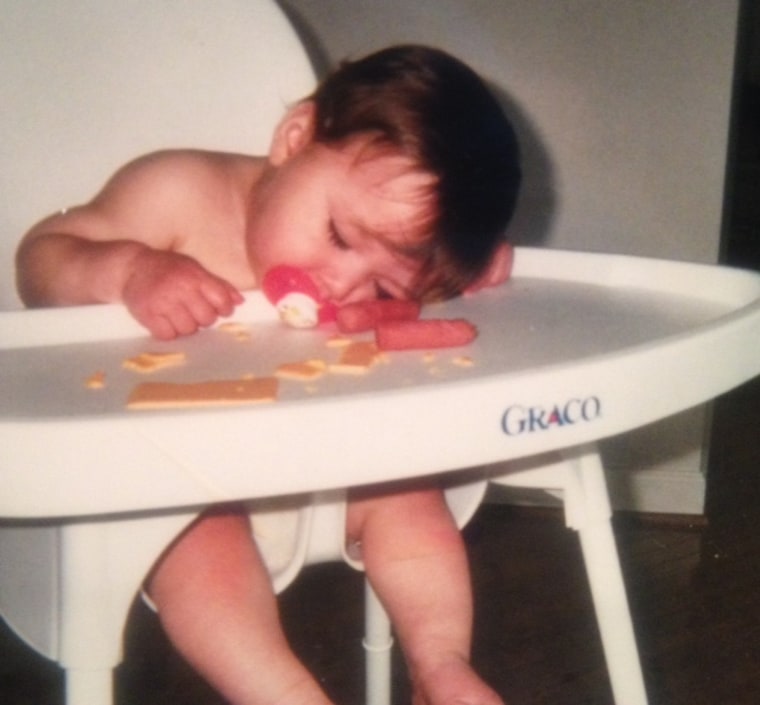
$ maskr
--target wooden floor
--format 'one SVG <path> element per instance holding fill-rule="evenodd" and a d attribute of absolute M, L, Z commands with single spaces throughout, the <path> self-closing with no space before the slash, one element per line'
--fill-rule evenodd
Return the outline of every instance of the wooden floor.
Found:
<path fill-rule="evenodd" d="M 615 527 L 652 705 L 756 705 L 760 700 L 760 448 L 760 381 L 718 400 L 706 522 L 617 516 Z M 553 512 L 487 505 L 465 532 L 472 559 L 477 605 L 475 664 L 508 702 L 517 705 L 609 705 L 611 696 L 576 538 Z M 296 648 L 338 703 L 362 703 L 361 577 L 341 564 L 310 567 L 281 598 L 283 617 Z M 118 704 L 218 705 L 221 701 L 170 650 L 152 614 L 136 604 L 126 637 L 127 658 L 117 675 Z M 0 703 L 7 705 L 53 705 L 61 702 L 62 680 L 57 669 L 22 646 L 3 628 L 0 632 Z M 395 669 L 394 702 L 409 702 L 403 665 L 398 661 Z"/>

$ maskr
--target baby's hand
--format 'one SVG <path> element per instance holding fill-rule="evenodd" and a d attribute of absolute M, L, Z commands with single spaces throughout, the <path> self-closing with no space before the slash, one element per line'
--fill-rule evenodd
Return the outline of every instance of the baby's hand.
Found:
<path fill-rule="evenodd" d="M 122 294 L 123 301 L 133 316 L 158 339 L 171 339 L 196 332 L 199 328 L 211 325 L 218 317 L 230 315 L 236 305 L 242 302 L 243 297 L 231 284 L 209 272 L 191 257 L 171 252 L 147 249 L 134 260 L 132 271 L 125 284 Z"/>

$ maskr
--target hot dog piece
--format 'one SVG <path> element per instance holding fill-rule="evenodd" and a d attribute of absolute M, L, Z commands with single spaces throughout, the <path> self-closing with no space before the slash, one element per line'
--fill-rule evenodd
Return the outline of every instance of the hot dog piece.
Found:
<path fill-rule="evenodd" d="M 380 350 L 389 350 L 426 349 L 452 347 L 467 345 L 477 337 L 477 328 L 471 323 L 464 319 L 432 319 L 430 320 L 404 321 L 390 321 L 380 322 L 375 328 L 376 343 Z"/>
<path fill-rule="evenodd" d="M 421 308 L 419 302 L 399 299 L 380 299 L 376 300 L 351 303 L 343 306 L 337 311 L 336 319 L 339 330 L 344 333 L 355 333 L 370 330 L 383 321 L 406 320 L 416 320 L 419 316 Z"/>

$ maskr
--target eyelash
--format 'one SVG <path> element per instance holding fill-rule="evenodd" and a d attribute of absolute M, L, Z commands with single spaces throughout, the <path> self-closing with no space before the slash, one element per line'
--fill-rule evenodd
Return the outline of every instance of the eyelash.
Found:
<path fill-rule="evenodd" d="M 395 298 L 391 292 L 390 292 L 378 283 L 375 283 L 376 297 L 381 300 L 389 300 Z"/>
<path fill-rule="evenodd" d="M 330 220 L 329 227 L 329 234 L 330 240 L 333 245 L 339 249 L 344 250 L 350 249 L 350 246 L 337 230 L 333 222 Z"/>
<path fill-rule="evenodd" d="M 340 234 L 332 221 L 330 221 L 328 226 L 329 238 L 331 243 L 337 248 L 344 251 L 351 249 L 351 246 Z M 377 299 L 395 299 L 394 295 L 378 283 L 375 283 L 376 295 Z"/>

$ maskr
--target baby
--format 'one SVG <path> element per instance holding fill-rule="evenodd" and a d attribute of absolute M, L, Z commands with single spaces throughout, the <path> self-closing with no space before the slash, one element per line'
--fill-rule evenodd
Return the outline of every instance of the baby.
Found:
<path fill-rule="evenodd" d="M 298 266 L 311 276 L 323 299 L 337 304 L 384 297 L 430 300 L 500 283 L 509 275 L 511 250 L 502 237 L 514 209 L 520 177 L 516 136 L 498 104 L 473 70 L 442 51 L 420 46 L 399 46 L 341 65 L 311 96 L 289 109 L 275 130 L 267 156 L 257 156 L 185 150 L 148 154 L 122 167 L 90 202 L 54 215 L 34 226 L 22 241 L 17 254 L 18 290 L 28 307 L 120 301 L 158 339 L 188 335 L 230 314 L 242 299 L 240 291 L 258 287 L 268 269 L 281 264 Z M 235 705 L 326 705 L 331 701 L 289 648 L 281 629 L 271 582 L 252 535 L 248 515 L 241 507 L 224 505 L 208 510 L 167 549 L 150 574 L 146 587 L 173 644 L 210 683 Z M 346 542 L 360 546 L 367 575 L 389 614 L 408 663 L 416 705 L 472 704 L 496 705 L 502 701 L 474 672 L 469 664 L 472 604 L 466 553 L 457 527 L 434 480 L 352 490 L 346 512 Z"/>

